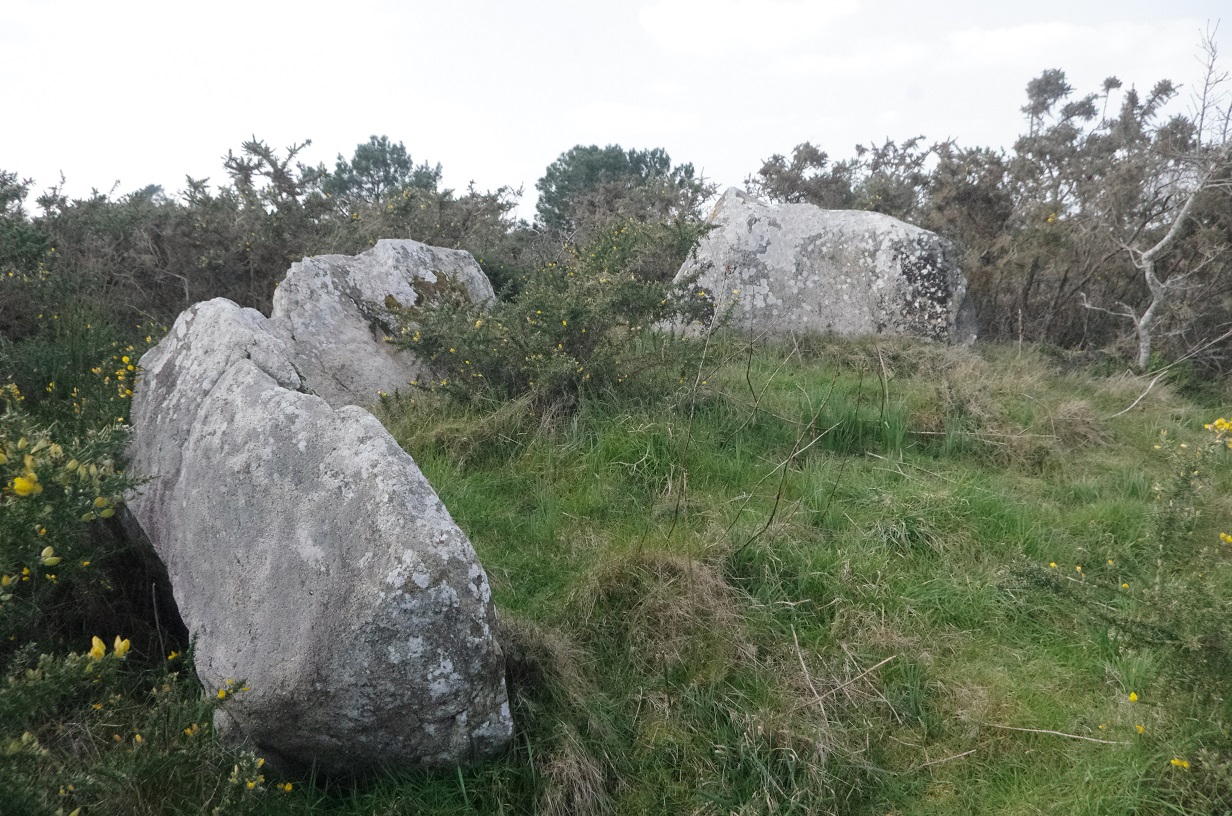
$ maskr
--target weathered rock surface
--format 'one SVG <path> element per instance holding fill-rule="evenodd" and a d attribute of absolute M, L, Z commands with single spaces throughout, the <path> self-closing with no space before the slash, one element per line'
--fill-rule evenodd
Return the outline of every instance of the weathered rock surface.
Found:
<path fill-rule="evenodd" d="M 371 249 L 356 256 L 328 255 L 309 257 L 293 265 L 273 296 L 272 323 L 293 345 L 296 365 L 315 393 L 334 407 L 348 404 L 369 405 L 377 399 L 378 393 L 403 389 L 422 372 L 420 362 L 410 353 L 386 341 L 398 331 L 392 310 L 421 304 L 425 298 L 449 288 L 466 294 L 473 302 L 484 303 L 495 299 L 491 284 L 468 252 L 433 247 L 411 240 L 381 240 Z"/>
<path fill-rule="evenodd" d="M 774 336 L 805 333 L 832 333 L 848 336 L 883 334 L 916 336 L 942 340 L 967 341 L 974 338 L 974 317 L 965 306 L 966 283 L 948 243 L 937 235 L 883 214 L 862 211 L 826 210 L 805 203 L 770 206 L 733 187 L 720 198 L 711 220 L 717 226 L 702 239 L 695 255 L 683 265 L 675 280 L 679 284 L 693 282 L 712 299 L 719 314 L 730 313 L 735 326 Z"/>
<path fill-rule="evenodd" d="M 170 333 L 142 359 L 143 374 L 133 399 L 130 471 L 151 479 L 128 504 L 167 568 L 181 615 L 195 641 L 195 668 L 208 691 L 227 687 L 230 678 L 248 685 L 219 709 L 219 732 L 293 768 L 315 763 L 327 773 L 361 773 L 385 765 L 445 766 L 499 752 L 511 738 L 511 721 L 489 587 L 474 550 L 413 462 L 372 415 L 354 405 L 335 409 L 313 393 L 289 339 L 259 313 L 220 299 L 195 305 L 180 315 Z M 345 265 L 330 259 L 313 266 L 342 277 Z"/>

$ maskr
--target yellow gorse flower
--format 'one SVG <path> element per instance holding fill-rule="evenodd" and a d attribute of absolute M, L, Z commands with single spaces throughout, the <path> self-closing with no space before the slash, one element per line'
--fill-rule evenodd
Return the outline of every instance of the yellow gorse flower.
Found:
<path fill-rule="evenodd" d="M 105 655 L 106 649 L 105 643 L 99 637 L 95 636 L 92 639 L 92 647 L 88 653 L 90 658 L 97 660 L 101 659 Z"/>
<path fill-rule="evenodd" d="M 1216 432 L 1216 444 L 1225 444 L 1232 449 L 1232 441 L 1229 437 L 1232 433 L 1232 423 L 1224 418 L 1218 418 L 1212 423 L 1208 423 L 1203 427 L 1207 430 L 1212 430 Z"/>
<path fill-rule="evenodd" d="M 14 477 L 11 483 L 11 488 L 14 493 L 19 496 L 24 497 L 39 493 L 42 489 L 38 482 L 37 475 L 32 472 L 28 472 L 21 476 Z"/>
<path fill-rule="evenodd" d="M 115 656 L 119 658 L 124 658 L 128 652 L 131 645 L 129 639 L 122 639 L 117 635 L 115 639 L 113 648 Z"/>

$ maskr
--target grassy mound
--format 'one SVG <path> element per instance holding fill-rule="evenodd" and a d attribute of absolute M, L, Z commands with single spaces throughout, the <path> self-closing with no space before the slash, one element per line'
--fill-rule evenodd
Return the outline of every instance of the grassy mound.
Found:
<path fill-rule="evenodd" d="M 395 773 L 351 787 L 317 787 L 309 780 L 266 780 L 254 757 L 221 749 L 201 724 L 228 695 L 197 688 L 190 672 L 162 655 L 67 655 L 38 658 L 35 647 L 10 652 L 0 714 L 0 744 L 12 759 L 0 779 L 31 813 L 404 813 L 782 813 L 1019 814 L 1223 813 L 1232 797 L 1232 641 L 1227 633 L 1232 598 L 1232 467 L 1215 421 L 1220 409 L 1136 378 L 1075 368 L 1038 350 L 991 346 L 968 350 L 897 340 L 823 341 L 753 348 L 735 339 L 712 342 L 703 364 L 670 389 L 583 395 L 569 413 L 535 411 L 528 401 L 458 406 L 439 393 L 387 398 L 379 415 L 436 487 L 487 567 L 502 622 L 517 732 L 514 747 L 502 761 L 441 775 Z"/>

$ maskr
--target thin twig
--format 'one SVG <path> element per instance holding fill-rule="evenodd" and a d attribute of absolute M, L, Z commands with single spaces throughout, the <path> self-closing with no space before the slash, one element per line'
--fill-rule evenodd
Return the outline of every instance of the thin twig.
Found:
<path fill-rule="evenodd" d="M 799 644 L 797 634 L 793 624 L 791 630 L 796 651 L 804 676 L 806 682 L 811 691 L 824 719 L 826 714 L 822 696 L 818 692 L 812 681 Z"/>
<path fill-rule="evenodd" d="M 751 368 L 755 350 L 753 333 L 750 329 L 749 335 L 748 350 L 748 356 L 746 362 L 745 375 L 745 379 L 755 406 L 760 399 L 759 395 L 753 385 L 751 378 Z"/>
<path fill-rule="evenodd" d="M 850 457 L 845 456 L 840 459 L 840 464 L 839 471 L 833 484 L 821 509 L 817 514 L 817 518 L 823 519 L 827 513 L 837 491 L 838 487 L 841 482 L 847 463 Z M 862 391 L 863 375 L 864 371 L 862 366 L 860 373 L 860 379 L 857 388 L 857 401 L 855 414 L 858 421 L 862 395 Z"/>
<path fill-rule="evenodd" d="M 896 461 L 870 451 L 866 451 L 867 455 L 896 465 L 899 469 L 897 470 L 881 469 L 887 472 L 895 472 L 906 478 L 912 478 L 901 471 L 901 466 L 906 465 L 940 480 L 960 486 L 964 486 L 981 492 L 990 493 L 993 491 L 974 485 L 969 485 L 918 465 L 901 459 Z"/>
<path fill-rule="evenodd" d="M 818 434 L 802 449 L 800 443 L 808 429 L 814 427 L 819 414 L 827 405 L 835 387 L 839 372 L 837 365 L 829 388 L 823 401 L 808 421 L 800 428 L 792 451 L 786 460 L 771 470 L 756 484 L 757 488 L 782 467 L 783 471 L 772 511 L 764 526 L 740 547 L 731 554 L 731 558 L 741 552 L 768 529 L 774 518 L 780 503 L 789 465 L 799 454 L 811 447 L 823 437 L 833 431 L 837 424 Z M 730 532 L 741 517 L 745 508 L 753 498 L 751 493 L 732 522 L 728 526 L 726 532 Z"/>
<path fill-rule="evenodd" d="M 880 346 L 875 346 L 880 366 L 880 373 L 879 377 L 882 387 L 882 398 L 879 422 L 880 422 L 884 428 L 885 416 L 888 405 L 889 397 L 888 374 L 884 358 Z"/>
<path fill-rule="evenodd" d="M 781 466 L 782 472 L 772 509 L 763 526 L 731 554 L 732 558 L 736 557 L 767 530 L 775 518 L 782 499 L 783 491 L 788 472 L 788 465 L 795 457 L 799 449 L 800 440 L 804 437 L 800 435 L 797 439 L 792 451 L 785 463 Z"/>
<path fill-rule="evenodd" d="M 1232 337 L 1232 328 L 1228 330 L 1213 340 L 1208 340 L 1203 344 L 1196 346 L 1160 369 L 1145 391 L 1138 395 L 1137 399 L 1131 403 L 1130 407 L 1111 415 L 1110 419 L 1115 419 L 1122 414 L 1129 412 L 1139 403 L 1143 401 L 1162 376 L 1175 366 L 1195 355 L 1210 348 L 1221 340 L 1225 340 Z"/>
<path fill-rule="evenodd" d="M 775 378 L 788 362 L 790 355 L 780 360 L 778 365 L 758 393 L 754 388 L 751 379 L 751 365 L 753 357 L 753 336 L 750 331 L 749 354 L 746 366 L 746 381 L 753 397 L 749 414 L 738 428 L 727 436 L 723 444 L 729 441 L 741 432 L 756 418 L 761 402 Z M 793 420 L 768 411 L 764 412 L 790 424 Z M 743 402 L 733 394 L 728 394 L 721 392 L 728 398 Z M 833 380 L 830 388 L 833 389 Z"/>
<path fill-rule="evenodd" d="M 664 540 L 670 540 L 680 518 L 680 511 L 683 504 L 687 487 L 687 458 L 693 435 L 697 395 L 703 376 L 703 371 L 710 346 L 714 328 L 713 322 L 707 329 L 697 373 L 690 392 L 690 403 L 685 442 L 680 455 L 681 465 L 681 488 L 677 493 L 676 502 L 674 506 L 672 522 Z"/>
<path fill-rule="evenodd" d="M 902 773 L 906 774 L 913 773 L 928 767 L 941 764 L 970 755 L 976 752 L 979 749 L 972 749 L 962 753 L 948 757 L 923 763 L 908 770 Z"/>
<path fill-rule="evenodd" d="M 827 691 L 824 696 L 832 695 L 846 688 L 897 657 L 897 654 L 886 658 L 842 684 L 834 688 Z"/>
<path fill-rule="evenodd" d="M 1128 407 L 1106 419 L 1111 419 L 1116 418 L 1128 412 L 1138 405 L 1150 392 L 1160 379 L 1166 375 L 1166 369 L 1157 374 L 1145 390 Z"/>
<path fill-rule="evenodd" d="M 1232 336 L 1232 329 L 1221 335 L 1194 348 L 1181 357 L 1177 359 L 1160 369 L 1161 372 L 1166 371 L 1194 356 L 1212 345 Z"/>
<path fill-rule="evenodd" d="M 807 701 L 796 706 L 789 711 L 790 714 L 814 702 L 821 704 L 824 698 L 835 694 L 845 689 L 892 660 L 897 658 L 897 654 L 884 659 L 843 683 L 831 689 L 819 694 L 814 690 L 818 698 L 814 701 Z"/>
<path fill-rule="evenodd" d="M 987 726 L 1011 731 L 1052 735 L 1102 744 L 1115 745 L 1130 745 L 1133 743 L 1128 742 L 1104 740 L 1090 737 L 1052 730 L 1015 727 L 1001 724 L 991 723 L 983 723 Z"/>
<path fill-rule="evenodd" d="M 159 606 L 157 592 L 157 582 L 151 582 L 151 602 L 155 620 L 156 631 L 159 641 L 160 650 L 162 655 L 167 655 L 168 653 L 164 639 L 164 631 L 161 622 L 159 612 Z"/>

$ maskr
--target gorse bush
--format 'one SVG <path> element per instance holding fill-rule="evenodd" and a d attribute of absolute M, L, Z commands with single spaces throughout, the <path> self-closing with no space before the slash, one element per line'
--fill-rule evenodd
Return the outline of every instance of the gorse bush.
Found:
<path fill-rule="evenodd" d="M 127 420 L 129 404 L 138 373 L 137 360 L 167 331 L 165 324 L 135 324 L 124 330 L 112 324 L 95 309 L 70 306 L 64 313 L 38 313 L 31 335 L 15 343 L 6 343 L 0 338 L 0 369 L 22 397 L 20 403 L 23 411 L 38 421 L 56 424 L 59 434 L 75 435 Z"/>
<path fill-rule="evenodd" d="M 471 303 L 461 297 L 444 297 L 440 301 L 404 310 L 403 342 L 426 361 L 430 374 L 415 384 L 448 393 L 462 400 L 504 400 L 528 395 L 537 408 L 573 406 L 584 392 L 618 388 L 640 376 L 669 369 L 678 377 L 691 366 L 686 351 L 690 344 L 649 330 L 665 321 L 689 322 L 706 316 L 707 301 L 693 293 L 671 288 L 657 276 L 643 277 L 629 271 L 630 261 L 655 243 L 658 231 L 632 223 L 609 231 L 584 248 L 567 246 L 562 263 L 552 262 L 525 277 L 514 299 L 489 305 Z"/>
<path fill-rule="evenodd" d="M 189 177 L 182 193 L 168 194 L 155 185 L 123 196 L 97 192 L 75 200 L 54 186 L 36 198 L 42 215 L 28 218 L 22 204 L 32 183 L 0 170 L 0 335 L 16 340 L 34 333 L 34 315 L 61 310 L 69 303 L 92 303 L 97 320 L 124 326 L 145 322 L 170 323 L 180 311 L 199 301 L 221 296 L 268 313 L 275 285 L 293 263 L 309 255 L 362 252 L 381 238 L 411 238 L 433 245 L 470 250 L 501 284 L 517 275 L 524 239 L 510 215 L 518 193 L 505 187 L 489 192 L 438 189 L 439 170 L 401 165 L 396 145 L 375 137 L 349 163 L 340 159 L 336 174 L 296 161 L 306 143 L 279 150 L 254 137 L 224 158 L 225 180 L 220 185 Z"/>
<path fill-rule="evenodd" d="M 135 660 L 124 638 L 107 643 L 96 637 L 89 648 L 58 655 L 23 649 L 0 679 L 0 785 L 5 790 L 4 812 L 26 816 L 189 813 L 270 814 L 297 788 L 297 782 L 276 778 L 253 753 L 226 749 L 214 737 L 211 724 L 215 710 L 228 704 L 232 693 L 244 694 L 237 683 L 223 694 L 203 693 L 183 654 L 174 652 L 144 661 Z"/>
<path fill-rule="evenodd" d="M 23 203 L 32 181 L 19 179 L 16 173 L 0 171 L 0 274 L 7 276 L 33 271 L 46 253 L 49 243 L 46 235 L 26 220 Z"/>
<path fill-rule="evenodd" d="M 76 602 L 110 583 L 91 562 L 100 555 L 90 549 L 81 527 L 97 519 L 113 517 L 125 491 L 131 484 L 118 465 L 124 434 L 112 427 L 82 438 L 57 442 L 50 432 L 34 424 L 14 406 L 16 399 L 10 399 L 5 413 L 0 416 L 0 501 L 0 644 L 19 635 L 25 640 L 47 630 L 53 608 Z M 5 392 L 13 397 L 17 390 L 10 384 Z"/>
<path fill-rule="evenodd" d="M 229 813 L 269 813 L 268 799 L 286 795 L 295 783 L 269 778 L 254 754 L 224 749 L 211 734 L 212 712 L 244 689 L 239 682 L 204 693 L 185 658 L 186 641 L 174 612 L 151 554 L 120 530 L 124 496 L 140 484 L 123 469 L 126 423 L 140 353 L 154 341 L 153 327 L 134 327 L 126 333 L 67 308 L 64 313 L 39 315 L 36 335 L 0 347 L 0 367 L 7 381 L 0 383 L 0 758 L 0 812 L 36 815 L 163 813 L 169 801 Z"/>
<path fill-rule="evenodd" d="M 133 326 L 125 333 L 82 307 L 66 303 L 64 313 L 39 314 L 34 335 L 14 343 L 0 343 L 0 485 L 0 664 L 16 644 L 37 641 L 47 646 L 80 636 L 92 625 L 99 631 L 131 634 L 145 647 L 147 638 L 157 636 L 143 620 L 150 613 L 151 577 L 158 572 L 151 560 L 117 530 L 124 494 L 138 484 L 124 470 L 123 455 L 132 390 L 139 374 L 138 357 L 161 333 L 161 327 Z"/>
<path fill-rule="evenodd" d="M 1116 626 L 1116 633 L 1128 643 L 1141 642 L 1159 646 L 1175 660 L 1175 670 L 1191 682 L 1202 682 L 1202 676 L 1228 676 L 1232 671 L 1232 641 L 1224 621 L 1203 612 L 1219 606 L 1225 579 L 1219 567 L 1232 549 L 1232 535 L 1224 532 L 1203 541 L 1207 529 L 1200 510 L 1205 494 L 1212 489 L 1212 471 L 1220 467 L 1228 445 L 1226 420 L 1220 419 L 1206 426 L 1214 435 L 1205 446 L 1180 441 L 1163 429 L 1152 449 L 1167 462 L 1168 474 L 1151 485 L 1152 510 L 1147 534 L 1138 541 L 1123 544 L 1117 560 L 1109 559 L 1104 596 L 1105 611 Z M 1111 595 L 1129 596 L 1115 599 Z"/>

